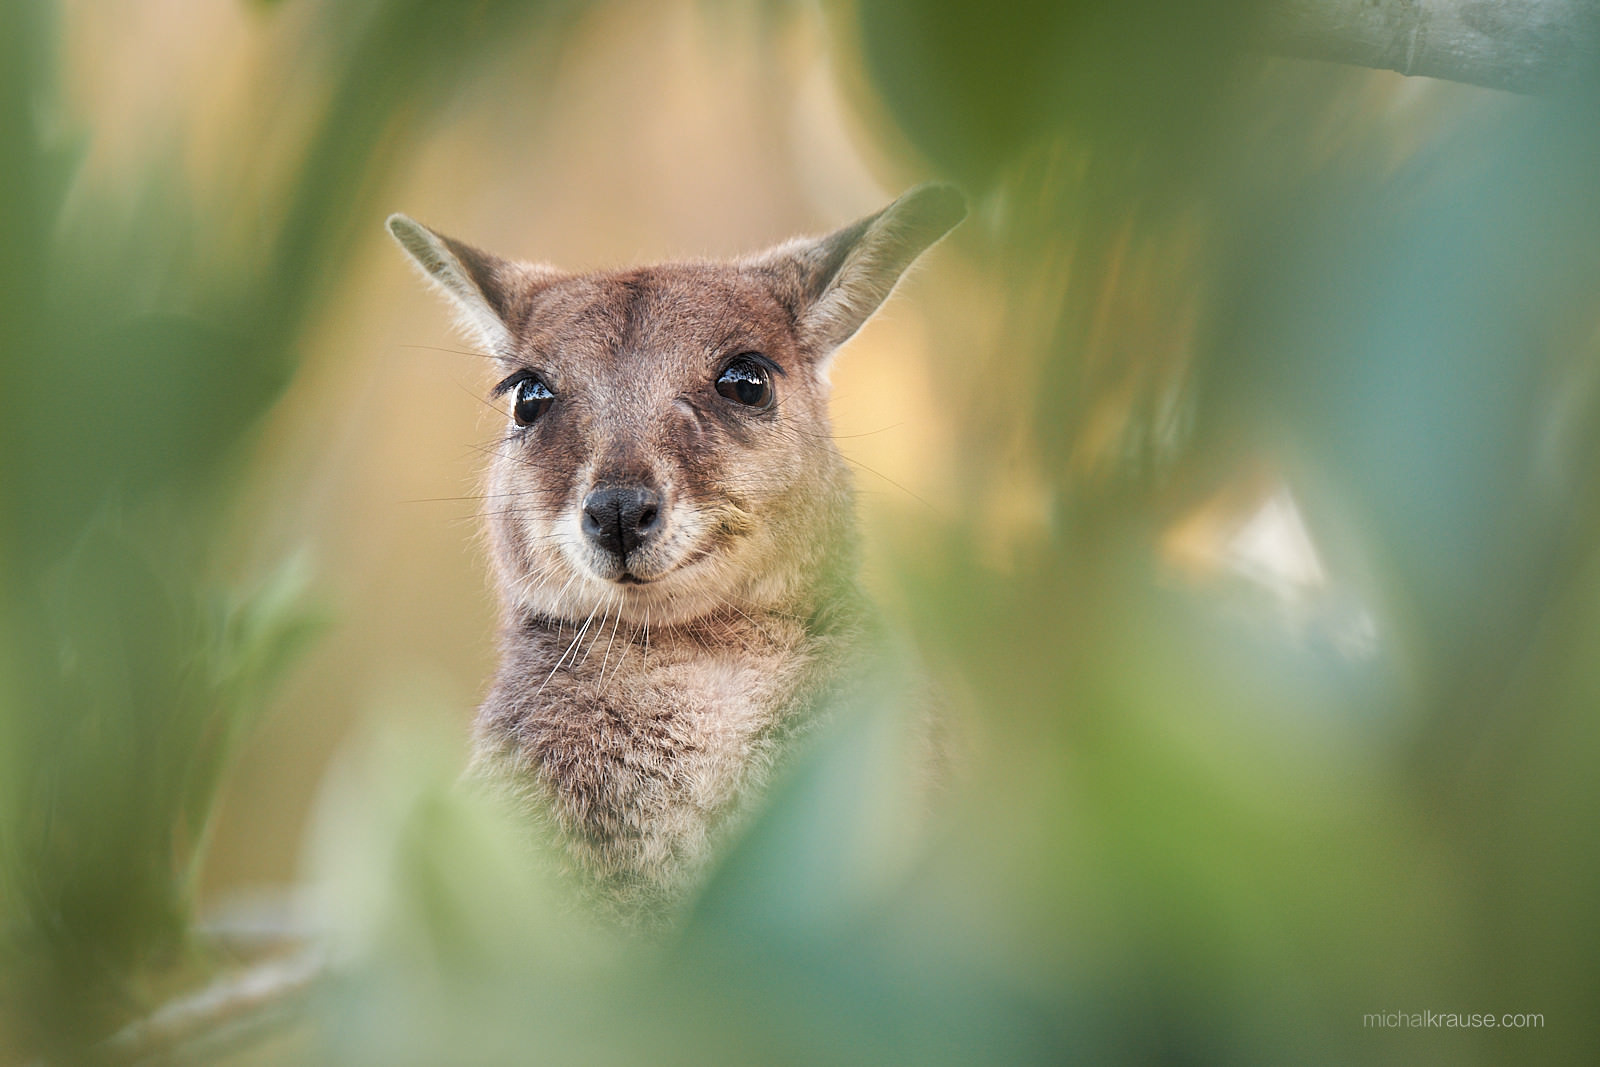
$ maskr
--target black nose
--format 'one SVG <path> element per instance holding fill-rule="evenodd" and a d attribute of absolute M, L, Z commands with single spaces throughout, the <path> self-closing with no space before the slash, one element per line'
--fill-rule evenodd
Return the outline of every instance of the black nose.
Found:
<path fill-rule="evenodd" d="M 660 499 L 657 493 L 644 488 L 600 488 L 591 492 L 584 501 L 582 523 L 583 532 L 596 544 L 612 553 L 625 557 L 636 550 L 660 525 Z"/>

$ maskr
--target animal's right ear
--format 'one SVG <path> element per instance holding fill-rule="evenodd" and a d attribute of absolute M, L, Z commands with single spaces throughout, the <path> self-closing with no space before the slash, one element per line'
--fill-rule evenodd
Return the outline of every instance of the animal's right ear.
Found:
<path fill-rule="evenodd" d="M 554 268 L 506 260 L 435 232 L 403 214 L 393 214 L 387 220 L 387 228 L 428 278 L 442 289 L 456 307 L 461 327 L 495 354 L 506 355 L 512 350 L 512 329 L 524 319 L 529 301 L 536 292 L 561 276 Z"/>

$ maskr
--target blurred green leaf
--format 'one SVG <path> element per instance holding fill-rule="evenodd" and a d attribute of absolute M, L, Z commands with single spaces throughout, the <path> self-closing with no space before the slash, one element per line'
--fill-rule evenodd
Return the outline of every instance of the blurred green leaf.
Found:
<path fill-rule="evenodd" d="M 916 817 L 917 733 L 895 665 L 843 695 L 837 721 L 782 777 L 685 914 L 652 938 L 617 934 L 569 899 L 522 817 L 454 783 L 462 739 L 420 726 L 430 702 L 391 694 L 325 784 L 308 853 L 342 968 L 312 1001 L 317 1030 L 297 1057 L 339 1062 L 1195 1062 L 1592 1062 L 1600 1041 L 1592 1011 L 1600 853 L 1593 836 L 1597 609 L 1596 413 L 1600 152 L 1591 86 L 1532 101 L 1252 55 L 1253 5 L 1031 3 L 1007 8 L 865 0 L 833 5 L 834 61 L 880 128 L 883 167 L 936 171 L 968 184 L 977 210 L 950 246 L 968 280 L 928 300 L 941 400 L 960 436 L 949 491 L 884 577 L 971 734 L 960 778 L 926 822 Z M 261 185 L 202 201 L 184 180 L 182 133 L 103 186 L 77 170 L 94 133 L 62 122 L 55 21 L 83 14 L 37 1 L 0 6 L 0 887 L 8 1054 L 70 1057 L 156 1002 L 183 967 L 195 881 L 228 766 L 321 618 L 303 560 L 258 583 L 222 573 L 220 541 L 264 417 L 297 373 L 300 337 L 335 298 L 353 246 L 376 232 L 376 194 L 414 151 L 427 119 L 507 43 L 575 64 L 626 3 L 580 25 L 577 4 L 367 0 L 256 7 L 314 103 L 289 149 L 241 129 L 237 149 Z M 1363 1014 L 1398 1011 L 1544 1012 L 1544 1030 L 1372 1030 Z M 1241 536 L 1266 501 L 1284 501 L 1303 543 Z M 777 13 L 759 38 L 777 68 L 787 47 Z"/>

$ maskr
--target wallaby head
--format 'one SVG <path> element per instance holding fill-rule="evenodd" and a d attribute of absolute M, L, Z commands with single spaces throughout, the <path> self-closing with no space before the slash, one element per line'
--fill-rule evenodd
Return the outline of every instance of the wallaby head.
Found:
<path fill-rule="evenodd" d="M 570 275 L 541 264 L 500 259 L 395 214 L 388 221 L 390 232 L 455 305 L 462 325 L 502 366 L 494 393 L 508 413 L 504 438 L 493 451 L 487 490 L 491 550 L 507 615 L 580 623 L 604 609 L 628 624 L 687 622 L 720 610 L 780 610 L 804 605 L 850 541 L 849 480 L 832 440 L 826 404 L 828 359 L 882 303 L 911 262 L 965 216 L 962 196 L 949 186 L 924 185 L 875 214 L 822 238 L 795 240 L 747 258 Z"/>

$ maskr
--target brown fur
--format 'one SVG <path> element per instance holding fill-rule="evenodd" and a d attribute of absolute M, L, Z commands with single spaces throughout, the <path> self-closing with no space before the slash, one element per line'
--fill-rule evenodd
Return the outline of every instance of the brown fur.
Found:
<path fill-rule="evenodd" d="M 959 195 L 947 187 L 923 185 L 875 215 L 819 240 L 798 240 L 741 261 L 679 264 L 570 276 L 547 267 L 504 261 L 394 216 L 389 227 L 422 268 L 456 303 L 464 325 L 500 359 L 506 372 L 533 371 L 556 395 L 547 412 L 526 427 L 511 421 L 489 468 L 487 526 L 502 608 L 501 664 L 477 722 L 474 766 L 522 796 L 585 882 L 626 915 L 652 911 L 693 881 L 723 827 L 755 797 L 795 738 L 813 727 L 830 698 L 860 664 L 871 617 L 856 585 L 851 484 L 832 438 L 827 408 L 827 359 L 887 297 L 905 268 L 965 214 Z M 585 496 L 599 486 L 649 485 L 661 495 L 659 529 L 621 559 L 584 536 L 580 524 Z M 731 358 L 753 351 L 772 361 L 776 402 L 770 411 L 753 411 L 716 392 L 715 380 Z"/>

